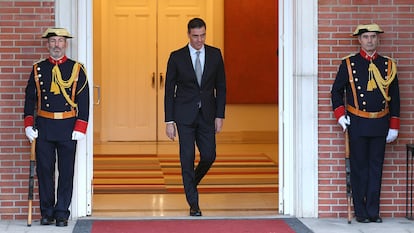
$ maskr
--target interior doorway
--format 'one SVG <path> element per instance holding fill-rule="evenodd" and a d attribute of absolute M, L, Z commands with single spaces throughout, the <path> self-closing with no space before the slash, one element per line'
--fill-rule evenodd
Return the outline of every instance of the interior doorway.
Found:
<path fill-rule="evenodd" d="M 186 24 L 191 17 L 201 17 L 205 19 L 210 31 L 214 32 L 214 24 L 211 17 L 207 17 L 213 10 L 206 6 L 212 5 L 213 0 L 203 1 L 194 1 L 190 0 L 176 1 L 160 0 L 156 1 L 94 1 L 94 78 L 95 86 L 99 89 L 100 97 L 99 105 L 94 107 L 94 142 L 144 142 L 167 141 L 164 131 L 163 101 L 165 74 L 167 61 L 171 51 L 185 45 L 188 41 L 186 34 Z M 223 35 L 214 35 L 219 38 Z"/>
<path fill-rule="evenodd" d="M 94 84 L 101 94 L 100 103 L 94 107 L 94 154 L 103 154 L 126 155 L 132 153 L 146 155 L 168 155 L 179 152 L 177 143 L 167 142 L 164 131 L 163 112 L 163 85 L 167 60 L 170 52 L 185 45 L 188 40 L 186 36 L 186 24 L 191 17 L 203 17 L 208 25 L 207 43 L 218 47 L 223 48 L 224 27 L 223 22 L 223 0 L 196 1 L 192 0 L 172 1 L 126 1 L 94 1 Z M 253 164 L 255 155 L 264 155 L 278 163 L 277 129 L 278 121 L 278 105 L 245 105 L 240 104 L 232 106 L 228 104 L 224 132 L 218 135 L 218 143 L 217 154 L 236 157 L 242 154 L 251 156 L 247 163 Z M 274 213 L 278 212 L 277 192 L 267 193 L 269 200 L 263 200 L 263 193 L 256 194 L 266 210 Z M 255 193 L 253 188 L 263 184 L 261 170 L 244 177 L 244 179 L 254 180 L 249 192 L 245 193 L 250 199 Z M 94 196 L 94 216 L 102 208 L 107 211 L 110 207 L 99 205 L 102 196 L 95 191 Z M 148 194 L 143 194 L 146 201 L 165 200 L 171 197 Z M 130 181 L 136 178 L 132 172 L 124 182 L 131 188 Z M 128 201 L 127 194 L 121 193 L 120 199 Z M 262 210 L 260 204 L 247 207 Z M 97 176 L 94 175 L 94 188 L 98 185 Z M 278 181 L 278 172 L 270 179 Z M 155 211 L 154 206 L 145 211 Z M 155 175 L 155 180 L 164 178 Z M 111 190 L 120 190 L 118 185 Z M 179 6 L 170 6 L 170 2 Z M 153 182 L 146 179 L 141 182 Z M 273 190 L 278 187 L 271 184 Z M 137 211 L 132 205 L 132 212 Z M 246 171 L 237 167 L 242 173 Z M 93 171 L 96 175 L 96 164 Z M 125 207 L 121 211 L 125 215 Z M 233 199 L 226 194 L 227 199 Z M 261 120 L 257 122 L 258 115 Z M 224 176 L 226 180 L 232 179 Z M 115 183 L 121 183 L 118 179 Z M 111 195 L 103 195 L 107 198 Z M 112 168 L 114 163 L 110 162 Z"/>

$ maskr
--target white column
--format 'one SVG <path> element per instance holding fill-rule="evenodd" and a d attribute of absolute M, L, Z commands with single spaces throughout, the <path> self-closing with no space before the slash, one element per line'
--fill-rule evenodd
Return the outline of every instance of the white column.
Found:
<path fill-rule="evenodd" d="M 56 27 L 64 27 L 68 29 L 74 37 L 70 42 L 69 49 L 67 52 L 67 56 L 84 64 L 87 71 L 90 93 L 90 113 L 86 139 L 78 142 L 75 169 L 74 185 L 71 209 L 71 218 L 81 217 L 91 215 L 92 191 L 93 165 L 93 76 L 93 46 L 92 12 L 92 1 L 76 0 L 67 0 L 63 1 L 55 1 L 56 7 Z"/>
<path fill-rule="evenodd" d="M 279 149 L 280 159 L 279 164 L 283 164 L 280 174 L 280 209 L 283 214 L 299 217 L 317 217 L 318 207 L 318 166 L 318 139 L 317 128 L 318 124 L 317 109 L 317 0 L 297 0 L 291 1 L 287 0 L 279 3 L 279 18 L 280 51 L 279 56 L 279 86 L 283 89 L 279 91 L 279 115 L 280 119 L 279 128 L 280 136 Z"/>
<path fill-rule="evenodd" d="M 295 17 L 297 22 L 295 35 L 296 41 L 295 40 L 294 78 L 297 82 L 295 94 L 298 98 L 295 107 L 296 117 L 298 115 L 296 131 L 296 142 L 297 148 L 296 155 L 297 157 L 296 168 L 298 176 L 297 181 L 298 192 L 297 199 L 296 216 L 301 217 L 317 217 L 318 203 L 318 104 L 318 84 L 317 80 L 318 68 L 318 55 L 317 0 L 299 0 L 297 6 Z"/>

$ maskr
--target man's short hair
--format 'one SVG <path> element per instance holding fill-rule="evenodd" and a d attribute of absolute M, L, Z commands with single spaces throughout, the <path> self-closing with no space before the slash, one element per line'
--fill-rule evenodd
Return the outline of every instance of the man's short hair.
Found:
<path fill-rule="evenodd" d="M 190 33 L 191 29 L 198 28 L 200 28 L 205 27 L 206 29 L 206 25 L 204 21 L 200 18 L 195 18 L 191 19 L 188 23 L 188 33 Z"/>

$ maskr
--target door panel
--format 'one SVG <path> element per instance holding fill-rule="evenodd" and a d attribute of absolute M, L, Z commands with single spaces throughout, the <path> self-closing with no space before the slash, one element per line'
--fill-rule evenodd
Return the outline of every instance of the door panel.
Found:
<path fill-rule="evenodd" d="M 153 77 L 156 67 L 156 19 L 156 5 L 154 1 L 103 1 L 102 6 L 103 17 L 102 38 L 102 108 L 102 129 L 101 136 L 103 141 L 156 141 L 156 134 L 155 130 L 156 124 L 156 90 L 155 81 Z"/>
<path fill-rule="evenodd" d="M 213 3 L 217 4 L 220 0 L 160 0 L 156 1 L 138 0 L 114 0 L 102 1 L 94 0 L 94 12 L 100 15 L 95 16 L 94 52 L 95 56 L 95 72 L 99 77 L 94 78 L 101 88 L 101 100 L 100 105 L 95 107 L 95 125 L 100 129 L 94 129 L 94 135 L 100 139 L 94 140 L 99 142 L 122 141 L 159 141 L 168 140 L 165 134 L 164 111 L 164 90 L 166 66 L 170 52 L 184 46 L 188 43 L 187 32 L 187 21 L 195 16 L 204 18 L 211 32 L 214 25 L 212 21 Z"/>

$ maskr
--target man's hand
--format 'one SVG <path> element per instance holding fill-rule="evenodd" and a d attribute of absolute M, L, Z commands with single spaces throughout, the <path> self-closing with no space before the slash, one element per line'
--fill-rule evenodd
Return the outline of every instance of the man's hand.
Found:
<path fill-rule="evenodd" d="M 32 143 L 34 139 L 38 137 L 38 131 L 34 129 L 33 130 L 33 126 L 29 126 L 25 128 L 25 133 L 27 138 L 29 139 L 30 143 Z"/>
<path fill-rule="evenodd" d="M 388 134 L 386 138 L 386 143 L 390 143 L 394 141 L 395 141 L 398 136 L 398 130 L 396 129 L 389 129 Z"/>
<path fill-rule="evenodd" d="M 221 132 L 223 125 L 223 119 L 221 118 L 216 118 L 215 121 L 215 132 L 217 133 Z"/>
<path fill-rule="evenodd" d="M 351 124 L 350 121 L 350 117 L 348 116 L 342 115 L 344 116 L 341 116 L 338 120 L 338 124 L 340 124 L 343 129 L 344 133 L 347 128 L 347 126 Z"/>
<path fill-rule="evenodd" d="M 176 136 L 176 131 L 175 124 L 173 123 L 167 123 L 166 126 L 166 134 L 169 139 L 173 141 L 174 141 L 174 140 Z"/>
<path fill-rule="evenodd" d="M 84 133 L 77 131 L 73 131 L 72 134 L 72 140 L 76 140 L 79 141 L 84 139 L 86 135 Z"/>

